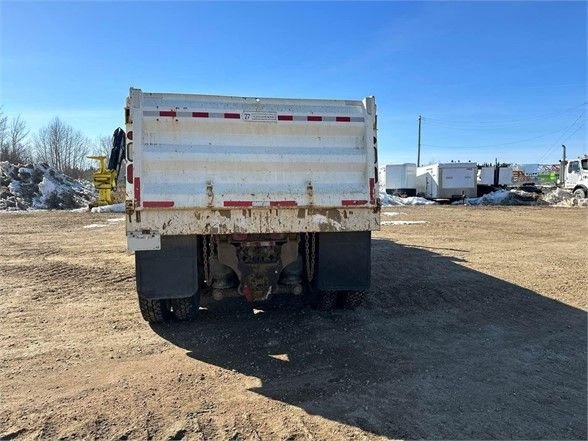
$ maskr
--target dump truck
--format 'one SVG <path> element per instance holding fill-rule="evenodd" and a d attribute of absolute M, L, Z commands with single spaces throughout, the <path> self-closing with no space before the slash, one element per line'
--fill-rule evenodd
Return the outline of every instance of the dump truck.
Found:
<path fill-rule="evenodd" d="M 125 108 L 127 197 L 126 202 L 126 229 L 128 249 L 135 254 L 136 283 L 141 314 L 148 322 L 195 319 L 199 309 L 230 301 L 259 307 L 298 298 L 319 308 L 356 307 L 361 302 L 362 294 L 370 285 L 371 255 L 371 232 L 380 228 L 380 205 L 378 194 L 377 133 L 376 105 L 374 97 L 356 100 L 291 99 L 144 92 L 131 87 Z"/>

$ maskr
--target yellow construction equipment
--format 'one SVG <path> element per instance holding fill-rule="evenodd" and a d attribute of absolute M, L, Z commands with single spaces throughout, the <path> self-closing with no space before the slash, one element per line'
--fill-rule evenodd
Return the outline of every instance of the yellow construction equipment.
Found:
<path fill-rule="evenodd" d="M 93 159 L 99 161 L 99 169 L 93 173 L 93 183 L 99 194 L 96 205 L 100 206 L 113 204 L 113 192 L 117 189 L 118 178 L 123 161 L 125 157 L 126 137 L 125 133 L 121 128 L 117 128 L 113 133 L 112 142 L 112 148 L 109 159 L 104 155 L 88 156 L 89 159 Z"/>
<path fill-rule="evenodd" d="M 116 186 L 117 170 L 108 170 L 106 166 L 106 156 L 88 156 L 89 159 L 93 159 L 99 161 L 99 169 L 93 173 L 93 185 L 98 191 L 98 197 L 96 205 L 100 206 L 107 205 L 111 205 L 113 201 L 112 194 Z"/>

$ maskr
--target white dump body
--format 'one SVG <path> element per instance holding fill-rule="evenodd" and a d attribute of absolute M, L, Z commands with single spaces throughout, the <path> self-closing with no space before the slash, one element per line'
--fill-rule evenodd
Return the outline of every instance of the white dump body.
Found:
<path fill-rule="evenodd" d="M 156 231 L 162 234 L 210 234 L 321 231 L 361 231 L 377 229 L 379 225 L 376 149 L 376 115 L 374 98 L 369 97 L 361 101 L 260 98 L 154 93 L 147 93 L 132 88 L 127 103 L 127 132 L 132 131 L 132 145 L 128 150 L 132 165 L 132 183 L 128 182 L 128 231 Z"/>
<path fill-rule="evenodd" d="M 474 163 L 438 163 L 417 168 L 417 193 L 422 194 L 427 198 L 436 199 L 451 199 L 459 197 L 463 195 L 467 197 L 477 197 L 477 165 Z"/>
<path fill-rule="evenodd" d="M 495 167 L 491 166 L 484 166 L 479 169 L 478 174 L 478 184 L 485 185 L 494 185 L 494 173 Z M 505 186 L 512 185 L 513 173 L 512 167 L 508 166 L 509 167 L 499 167 L 499 176 L 498 185 Z"/>
<path fill-rule="evenodd" d="M 412 163 L 405 163 L 403 164 L 392 164 L 386 165 L 386 191 L 405 190 L 416 190 L 416 164 Z"/>

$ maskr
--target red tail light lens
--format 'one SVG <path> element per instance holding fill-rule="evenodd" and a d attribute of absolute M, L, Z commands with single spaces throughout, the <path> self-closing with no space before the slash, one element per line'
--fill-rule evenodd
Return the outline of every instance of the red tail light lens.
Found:
<path fill-rule="evenodd" d="M 133 164 L 128 164 L 126 168 L 126 178 L 128 183 L 131 184 L 133 183 Z"/>

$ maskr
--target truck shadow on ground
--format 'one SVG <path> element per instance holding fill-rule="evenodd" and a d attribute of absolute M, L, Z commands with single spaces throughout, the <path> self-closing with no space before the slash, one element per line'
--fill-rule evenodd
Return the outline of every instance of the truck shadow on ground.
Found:
<path fill-rule="evenodd" d="M 163 338 L 187 350 L 190 357 L 261 379 L 262 386 L 251 391 L 302 408 L 307 412 L 391 438 L 504 439 L 587 439 L 586 371 L 587 313 L 518 286 L 459 265 L 455 260 L 424 249 L 404 246 L 385 240 L 373 240 L 372 288 L 368 294 L 365 306 L 355 311 L 319 312 L 307 309 L 296 311 L 271 311 L 256 315 L 238 313 L 204 314 L 197 323 L 152 327 Z"/>

